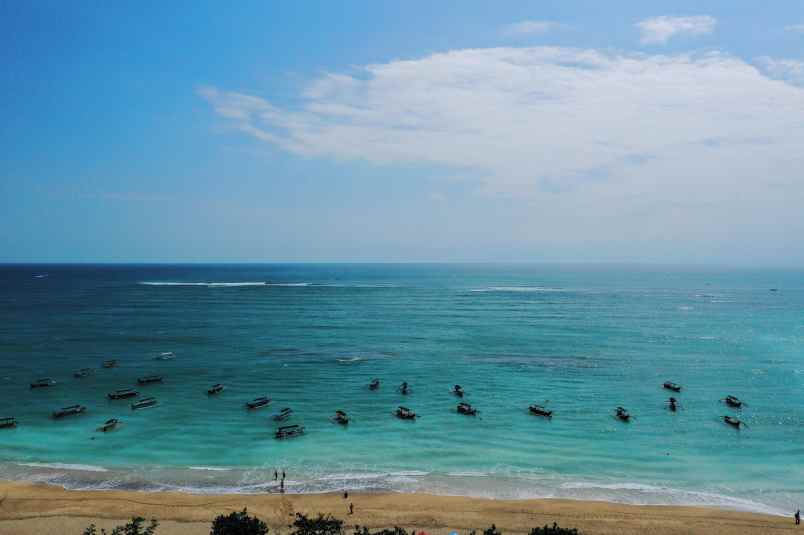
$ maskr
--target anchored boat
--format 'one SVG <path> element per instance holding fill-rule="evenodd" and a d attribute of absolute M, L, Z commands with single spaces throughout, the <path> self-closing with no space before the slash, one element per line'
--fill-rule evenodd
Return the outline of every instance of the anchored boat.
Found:
<path fill-rule="evenodd" d="M 30 388 L 42 388 L 55 386 L 57 384 L 56 381 L 50 378 L 40 378 L 30 384 Z"/>
<path fill-rule="evenodd" d="M 418 417 L 415 412 L 408 408 L 403 406 L 399 406 L 395 413 L 396 417 L 406 420 L 414 420 Z"/>
<path fill-rule="evenodd" d="M 215 395 L 220 393 L 225 389 L 224 385 L 220 384 L 216 384 L 207 390 L 208 395 Z"/>
<path fill-rule="evenodd" d="M 729 406 L 735 408 L 741 408 L 744 404 L 745 403 L 736 397 L 731 395 L 728 395 L 727 397 L 722 400 Z"/>
<path fill-rule="evenodd" d="M 131 409 L 136 410 L 148 408 L 152 407 L 158 404 L 157 398 L 152 397 L 149 397 L 136 401 L 131 404 Z"/>
<path fill-rule="evenodd" d="M 350 419 L 344 411 L 340 410 L 336 410 L 335 415 L 333 418 L 333 422 L 343 425 L 349 425 Z"/>
<path fill-rule="evenodd" d="M 476 416 L 478 411 L 468 403 L 464 402 L 460 402 L 457 407 L 457 412 L 460 414 L 467 415 Z"/>
<path fill-rule="evenodd" d="M 727 415 L 722 417 L 725 423 L 737 429 L 741 429 L 741 426 L 745 425 L 742 421 L 737 418 L 730 416 Z"/>
<path fill-rule="evenodd" d="M 676 412 L 678 408 L 678 403 L 675 397 L 670 397 L 667 403 L 668 403 L 668 409 L 672 412 Z"/>
<path fill-rule="evenodd" d="M 163 383 L 163 377 L 158 375 L 153 375 L 151 376 L 141 377 L 137 379 L 138 384 L 143 385 L 151 384 L 156 383 Z"/>
<path fill-rule="evenodd" d="M 118 362 L 115 358 L 111 360 L 107 360 L 102 362 L 102 368 L 113 368 L 118 366 Z"/>
<path fill-rule="evenodd" d="M 113 418 L 108 420 L 101 425 L 97 430 L 101 432 L 108 432 L 114 430 L 120 423 L 119 419 Z"/>
<path fill-rule="evenodd" d="M 280 410 L 272 415 L 272 419 L 275 421 L 285 421 L 289 419 L 293 414 L 292 408 L 286 407 Z"/>
<path fill-rule="evenodd" d="M 248 409 L 258 409 L 266 406 L 271 403 L 271 399 L 266 397 L 259 397 L 250 401 L 245 404 Z"/>
<path fill-rule="evenodd" d="M 675 383 L 668 381 L 667 381 L 663 383 L 663 388 L 676 392 L 681 392 L 682 388 L 681 386 Z"/>
<path fill-rule="evenodd" d="M 402 382 L 398 389 L 399 391 L 402 395 L 407 395 L 411 393 L 411 389 L 408 384 L 407 382 Z"/>
<path fill-rule="evenodd" d="M 553 411 L 547 409 L 543 406 L 535 404 L 534 405 L 530 405 L 528 410 L 531 414 L 548 418 L 552 418 Z"/>
<path fill-rule="evenodd" d="M 626 409 L 622 407 L 617 407 L 615 410 L 615 417 L 624 422 L 630 422 L 632 417 Z"/>
<path fill-rule="evenodd" d="M 83 368 L 74 372 L 74 377 L 77 378 L 84 378 L 89 376 L 94 373 L 92 369 L 88 368 Z"/>
<path fill-rule="evenodd" d="M 53 418 L 60 418 L 73 415 L 77 415 L 85 412 L 88 409 L 82 405 L 71 405 L 73 406 L 64 407 L 53 412 Z"/>
<path fill-rule="evenodd" d="M 379 388 L 380 384 L 380 380 L 376 378 L 374 378 L 369 384 L 369 389 L 372 390 L 376 390 Z"/>
<path fill-rule="evenodd" d="M 0 428 L 13 428 L 17 426 L 17 422 L 16 418 L 12 417 L 3 417 L 5 418 L 0 418 Z"/>
<path fill-rule="evenodd" d="M 113 392 L 108 393 L 107 397 L 112 400 L 126 399 L 138 396 L 139 392 L 133 389 L 120 389 Z"/>
<path fill-rule="evenodd" d="M 291 425 L 287 426 L 283 426 L 278 428 L 275 433 L 275 439 L 283 439 L 297 437 L 303 435 L 305 431 L 304 427 L 299 425 Z"/>
<path fill-rule="evenodd" d="M 175 356 L 173 352 L 164 352 L 159 354 L 159 355 L 155 357 L 155 360 L 161 360 L 163 361 L 168 360 L 172 360 Z"/>

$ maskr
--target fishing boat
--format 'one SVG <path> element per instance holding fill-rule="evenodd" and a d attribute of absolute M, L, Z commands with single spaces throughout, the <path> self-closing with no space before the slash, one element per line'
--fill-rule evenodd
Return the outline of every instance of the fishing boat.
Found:
<path fill-rule="evenodd" d="M 293 414 L 292 408 L 286 407 L 275 413 L 270 417 L 275 421 L 285 421 L 289 419 Z"/>
<path fill-rule="evenodd" d="M 349 425 L 350 419 L 344 411 L 340 410 L 336 410 L 335 415 L 332 420 L 336 423 L 343 425 Z"/>
<path fill-rule="evenodd" d="M 297 437 L 303 435 L 305 431 L 304 427 L 299 425 L 291 425 L 287 426 L 283 426 L 278 428 L 275 433 L 275 439 L 283 439 Z"/>
<path fill-rule="evenodd" d="M 376 378 L 369 383 L 369 389 L 372 390 L 378 390 L 380 385 L 380 380 Z"/>
<path fill-rule="evenodd" d="M 727 396 L 727 397 L 722 400 L 729 406 L 735 408 L 740 408 L 745 404 L 741 400 L 734 396 L 730 395 Z"/>
<path fill-rule="evenodd" d="M 742 421 L 737 418 L 730 416 L 727 415 L 722 417 L 725 423 L 737 429 L 740 429 L 742 425 L 745 425 Z"/>
<path fill-rule="evenodd" d="M 462 402 L 457 405 L 457 412 L 460 414 L 467 415 L 476 416 L 478 411 L 468 403 Z"/>
<path fill-rule="evenodd" d="M 153 375 L 151 376 L 141 377 L 137 379 L 138 384 L 143 385 L 151 384 L 156 383 L 163 383 L 163 377 L 158 375 Z"/>
<path fill-rule="evenodd" d="M 681 392 L 682 388 L 681 386 L 675 383 L 668 381 L 667 381 L 663 383 L 663 388 L 676 392 Z"/>
<path fill-rule="evenodd" d="M 74 372 L 74 377 L 77 378 L 83 378 L 87 377 L 93 373 L 93 372 L 94 371 L 89 368 L 83 368 Z"/>
<path fill-rule="evenodd" d="M 60 418 L 68 416 L 77 415 L 85 412 L 88 409 L 82 405 L 71 405 L 73 406 L 64 407 L 53 412 L 52 416 L 55 418 Z"/>
<path fill-rule="evenodd" d="M 667 403 L 668 403 L 668 409 L 672 412 L 676 412 L 678 408 L 678 403 L 676 398 L 674 397 L 670 397 Z"/>
<path fill-rule="evenodd" d="M 121 389 L 113 391 L 107 394 L 107 397 L 112 400 L 126 399 L 138 396 L 139 392 L 133 389 Z"/>
<path fill-rule="evenodd" d="M 2 417 L 4 418 L 0 418 L 0 428 L 13 428 L 17 426 L 17 422 L 16 418 L 12 417 Z"/>
<path fill-rule="evenodd" d="M 404 383 L 401 383 L 398 389 L 401 394 L 403 395 L 407 395 L 411 393 L 411 389 L 409 386 L 407 382 L 402 382 Z"/>
<path fill-rule="evenodd" d="M 621 407 L 617 407 L 615 411 L 615 417 L 622 421 L 626 422 L 630 421 L 632 417 L 628 411 L 625 408 Z"/>
<path fill-rule="evenodd" d="M 157 399 L 153 397 L 147 397 L 134 402 L 131 405 L 131 409 L 134 410 L 149 408 L 157 405 L 158 403 Z"/>
<path fill-rule="evenodd" d="M 396 417 L 406 420 L 414 420 L 418 417 L 415 412 L 408 408 L 403 406 L 399 406 L 395 413 Z"/>
<path fill-rule="evenodd" d="M 266 406 L 271 403 L 271 399 L 266 397 L 259 397 L 249 401 L 245 404 L 248 409 L 258 409 Z"/>
<path fill-rule="evenodd" d="M 215 395 L 220 393 L 225 389 L 224 385 L 220 384 L 216 384 L 207 390 L 208 395 Z"/>
<path fill-rule="evenodd" d="M 547 409 L 543 406 L 535 404 L 530 405 L 528 409 L 531 414 L 548 418 L 552 418 L 553 411 Z"/>
<path fill-rule="evenodd" d="M 107 360 L 102 362 L 102 368 L 114 368 L 118 366 L 118 362 L 115 358 L 111 360 Z"/>
<path fill-rule="evenodd" d="M 155 360 L 160 360 L 164 361 L 168 360 L 172 360 L 175 356 L 173 352 L 163 352 L 161 353 L 155 357 Z"/>
<path fill-rule="evenodd" d="M 56 381 L 50 378 L 40 378 L 30 384 L 30 388 L 34 389 L 35 388 L 42 388 L 55 386 L 57 384 Z"/>
<path fill-rule="evenodd" d="M 461 386 L 461 385 L 456 384 L 453 388 L 452 393 L 457 396 L 462 398 L 463 396 L 464 398 L 464 390 Z"/>
<path fill-rule="evenodd" d="M 97 430 L 101 432 L 108 432 L 114 430 L 120 423 L 119 419 L 113 418 L 108 420 L 101 425 Z"/>

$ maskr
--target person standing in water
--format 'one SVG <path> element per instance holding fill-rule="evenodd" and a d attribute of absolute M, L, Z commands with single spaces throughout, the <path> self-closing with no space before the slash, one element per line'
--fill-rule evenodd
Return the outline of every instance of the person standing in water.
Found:
<path fill-rule="evenodd" d="M 800 525 L 801 520 L 800 513 L 800 509 L 798 509 L 795 514 L 794 517 L 795 521 L 795 525 Z"/>

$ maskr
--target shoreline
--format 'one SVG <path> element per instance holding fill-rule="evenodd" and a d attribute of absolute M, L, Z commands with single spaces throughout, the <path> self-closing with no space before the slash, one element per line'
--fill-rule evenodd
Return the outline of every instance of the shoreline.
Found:
<path fill-rule="evenodd" d="M 605 502 L 549 499 L 503 500 L 411 493 L 350 493 L 348 501 L 339 493 L 315 494 L 217 494 L 202 495 L 176 492 L 154 492 L 107 490 L 68 490 L 52 485 L 23 482 L 0 481 L 0 533 L 27 535 L 50 533 L 80 533 L 91 523 L 107 529 L 134 516 L 155 517 L 161 522 L 157 535 L 208 534 L 210 523 L 215 516 L 246 508 L 270 525 L 272 533 L 286 533 L 296 511 L 307 514 L 330 513 L 344 521 L 344 531 L 349 534 L 355 525 L 367 526 L 371 529 L 398 526 L 432 534 L 467 533 L 473 529 L 480 531 L 494 524 L 504 533 L 528 533 L 531 528 L 556 522 L 563 527 L 577 527 L 582 534 L 640 534 L 649 533 L 661 535 L 700 533 L 713 534 L 744 534 L 777 533 L 795 529 L 791 516 L 784 517 L 695 506 L 628 505 Z M 354 504 L 354 515 L 347 515 L 349 502 Z"/>

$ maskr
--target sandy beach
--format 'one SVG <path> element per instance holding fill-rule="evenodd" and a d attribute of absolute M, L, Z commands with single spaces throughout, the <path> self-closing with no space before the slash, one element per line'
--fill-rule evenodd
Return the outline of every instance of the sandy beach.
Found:
<path fill-rule="evenodd" d="M 0 533 L 17 535 L 78 534 L 90 523 L 109 528 L 135 515 L 157 518 L 160 522 L 159 535 L 208 534 L 210 521 L 217 515 L 246 507 L 269 524 L 273 533 L 288 533 L 295 512 L 332 514 L 344 520 L 349 532 L 355 524 L 378 529 L 395 525 L 439 535 L 455 530 L 461 533 L 487 527 L 493 523 L 504 533 L 527 533 L 531 527 L 558 522 L 561 526 L 576 527 L 584 534 L 735 534 L 770 534 L 796 530 L 791 518 L 693 507 L 641 506 L 562 500 L 498 500 L 419 494 L 351 494 L 346 501 L 341 494 L 288 495 L 203 495 L 117 491 L 70 491 L 54 486 L 14 482 L 0 483 Z M 354 515 L 348 515 L 348 502 L 354 503 Z"/>

